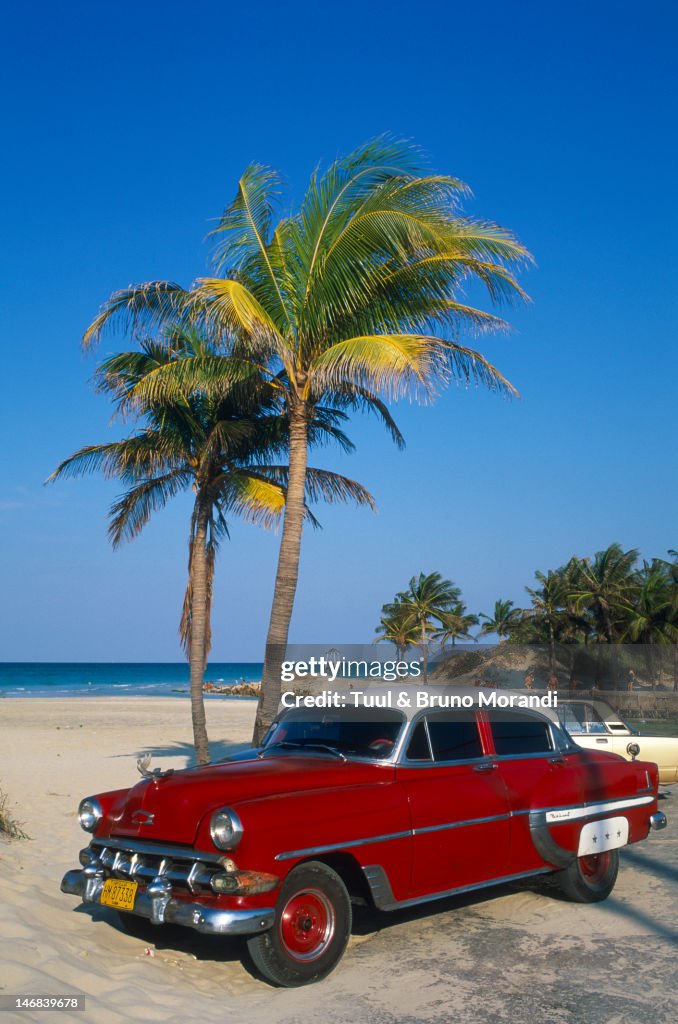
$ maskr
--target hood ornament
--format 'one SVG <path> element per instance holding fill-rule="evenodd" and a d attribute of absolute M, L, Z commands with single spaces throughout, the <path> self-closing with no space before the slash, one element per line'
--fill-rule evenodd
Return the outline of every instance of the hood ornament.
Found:
<path fill-rule="evenodd" d="M 146 753 L 137 758 L 137 769 L 142 777 L 146 779 L 159 779 L 175 773 L 173 768 L 163 770 L 159 768 L 150 769 L 150 765 L 152 760 L 152 753 Z"/>

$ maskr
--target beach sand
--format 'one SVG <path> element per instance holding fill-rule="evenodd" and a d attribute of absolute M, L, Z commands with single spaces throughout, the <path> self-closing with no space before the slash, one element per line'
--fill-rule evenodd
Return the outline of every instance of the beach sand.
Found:
<path fill-rule="evenodd" d="M 0 785 L 32 841 L 0 842 L 0 994 L 86 994 L 85 1013 L 22 1012 L 2 1014 L 2 1021 L 73 1021 L 107 1024 L 136 1021 L 296 1024 L 322 1016 L 324 1022 L 456 1022 L 460 1024 L 524 1021 L 534 1024 L 634 1024 L 649 1017 L 656 1024 L 673 1024 L 678 1017 L 677 977 L 678 815 L 671 797 L 660 802 L 670 821 L 669 828 L 624 852 L 618 885 L 608 902 L 590 906 L 567 904 L 524 883 L 391 915 L 360 910 L 345 959 L 324 983 L 299 990 L 275 990 L 253 976 L 241 960 L 244 948 L 240 942 L 196 937 L 179 929 L 159 930 L 153 943 L 123 933 L 113 911 L 79 909 L 77 900 L 58 891 L 63 872 L 77 865 L 77 853 L 88 839 L 77 824 L 76 809 L 81 796 L 135 783 L 137 755 L 150 750 L 156 766 L 184 767 L 190 758 L 190 708 L 185 700 L 105 698 L 68 700 L 0 700 Z M 254 716 L 254 701 L 208 701 L 208 726 L 217 756 L 248 744 Z"/>

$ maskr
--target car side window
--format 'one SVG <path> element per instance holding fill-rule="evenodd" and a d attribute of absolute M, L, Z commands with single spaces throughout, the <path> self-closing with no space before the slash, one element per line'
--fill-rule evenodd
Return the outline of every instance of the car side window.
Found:
<path fill-rule="evenodd" d="M 477 724 L 475 717 L 472 712 L 466 714 L 462 712 L 442 712 L 428 716 L 428 728 L 435 762 L 448 761 L 482 757 L 483 751 Z"/>
<path fill-rule="evenodd" d="M 561 723 L 572 734 L 580 734 L 603 733 L 607 731 L 603 720 L 592 705 L 584 702 L 568 702 L 559 706 L 558 713 Z"/>
<path fill-rule="evenodd" d="M 415 727 L 406 752 L 406 756 L 408 760 L 426 761 L 431 761 L 431 755 L 424 719 L 421 719 Z"/>
<path fill-rule="evenodd" d="M 520 755 L 546 753 L 551 752 L 553 748 L 550 730 L 547 722 L 541 719 L 516 712 L 490 713 L 489 718 L 495 748 L 497 755 Z"/>

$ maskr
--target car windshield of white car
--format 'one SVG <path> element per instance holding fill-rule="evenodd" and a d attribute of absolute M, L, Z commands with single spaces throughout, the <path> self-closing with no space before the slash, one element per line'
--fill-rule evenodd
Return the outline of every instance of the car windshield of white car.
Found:
<path fill-rule="evenodd" d="M 262 753 L 297 753 L 301 750 L 322 754 L 336 754 L 378 760 L 390 757 L 394 750 L 404 721 L 404 715 L 396 710 L 359 708 L 322 711 L 315 709 L 301 709 L 292 711 L 275 723 L 266 739 Z"/>

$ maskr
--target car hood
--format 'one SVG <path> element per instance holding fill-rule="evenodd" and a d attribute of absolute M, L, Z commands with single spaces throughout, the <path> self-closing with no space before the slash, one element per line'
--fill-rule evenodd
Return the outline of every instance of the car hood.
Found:
<path fill-rule="evenodd" d="M 205 815 L 223 806 L 236 807 L 244 801 L 318 789 L 353 787 L 381 781 L 392 775 L 392 771 L 376 764 L 337 760 L 331 757 L 288 755 L 220 764 L 179 771 L 139 782 L 111 807 L 97 831 L 97 836 L 112 836 L 140 838 L 145 840 L 192 844 L 195 840 L 200 822 Z"/>

